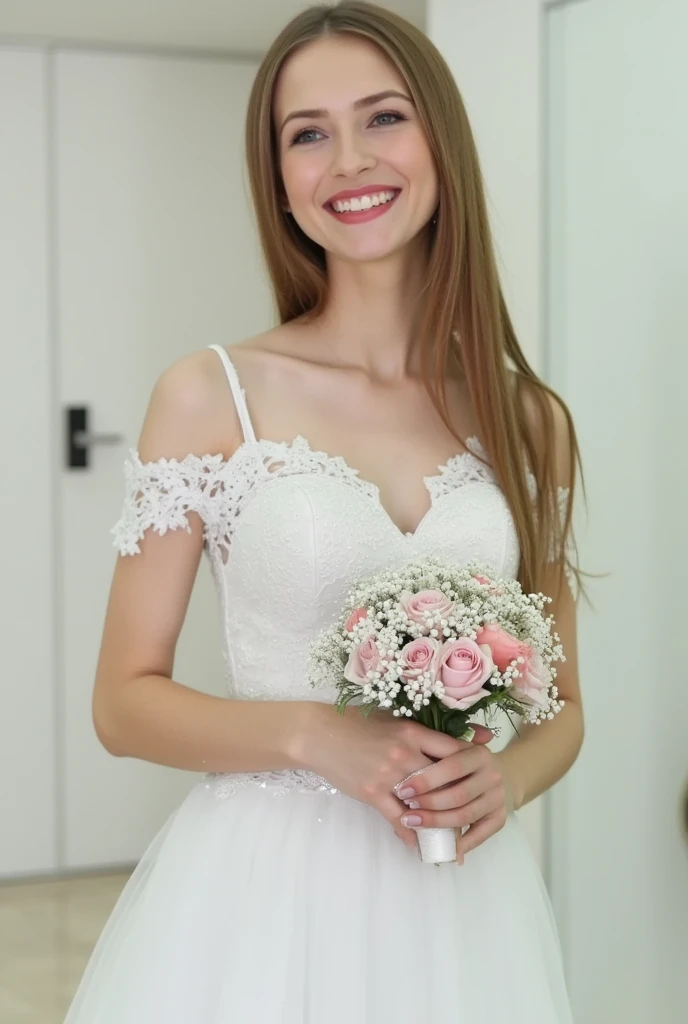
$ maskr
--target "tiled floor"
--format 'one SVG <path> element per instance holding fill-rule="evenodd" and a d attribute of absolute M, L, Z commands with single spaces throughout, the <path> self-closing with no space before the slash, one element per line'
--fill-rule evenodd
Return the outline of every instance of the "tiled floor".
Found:
<path fill-rule="evenodd" d="M 0 1024 L 62 1024 L 70 1002 L 95 942 L 127 879 L 126 873 L 72 879 L 0 885 Z"/>

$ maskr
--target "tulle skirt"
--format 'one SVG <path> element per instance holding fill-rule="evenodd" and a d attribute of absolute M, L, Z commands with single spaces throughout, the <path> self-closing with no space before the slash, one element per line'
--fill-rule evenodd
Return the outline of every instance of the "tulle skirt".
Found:
<path fill-rule="evenodd" d="M 127 883 L 94 951 L 64 1024 L 567 1024 L 571 1021 L 557 936 L 549 901 L 533 855 L 516 819 L 511 816 L 503 830 L 467 856 L 463 866 L 423 864 L 415 851 L 404 846 L 377 811 L 341 794 L 250 784 L 228 793 L 213 778 L 197 784 L 156 836 Z"/>

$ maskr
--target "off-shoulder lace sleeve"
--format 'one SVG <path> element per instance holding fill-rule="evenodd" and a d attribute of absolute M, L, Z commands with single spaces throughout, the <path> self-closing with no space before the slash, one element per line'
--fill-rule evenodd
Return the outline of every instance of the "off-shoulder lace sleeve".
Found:
<path fill-rule="evenodd" d="M 572 593 L 576 596 L 578 585 L 578 580 L 574 569 L 577 563 L 577 551 L 573 535 L 572 529 L 570 528 L 565 539 L 564 550 L 565 562 L 564 566 L 567 582 Z M 566 522 L 570 493 L 570 488 L 560 486 L 557 490 L 557 505 L 560 527 L 563 532 Z M 549 555 L 549 560 L 555 562 L 558 558 L 558 553 L 553 543 Z"/>
<path fill-rule="evenodd" d="M 204 523 L 204 534 L 207 541 L 218 522 L 218 506 L 224 494 L 223 478 L 226 465 L 222 455 L 188 456 L 181 461 L 163 458 L 155 462 L 143 463 L 137 452 L 132 450 L 125 462 L 125 495 L 123 509 L 119 520 L 113 529 L 114 545 L 123 556 L 140 553 L 140 542 L 149 528 L 162 536 L 169 530 L 184 529 L 190 533 L 189 513 L 198 513 Z"/>
<path fill-rule="evenodd" d="M 577 594 L 578 582 L 574 569 L 577 563 L 577 552 L 572 530 L 570 528 L 565 541 L 565 573 L 568 584 L 573 594 Z M 560 528 L 563 532 L 566 521 L 570 492 L 568 487 L 558 486 L 557 491 L 557 511 L 559 519 Z M 527 473 L 527 482 L 532 501 L 537 499 L 537 483 L 534 475 L 528 468 Z M 548 562 L 556 562 L 559 557 L 559 549 L 554 538 L 549 549 Z"/>

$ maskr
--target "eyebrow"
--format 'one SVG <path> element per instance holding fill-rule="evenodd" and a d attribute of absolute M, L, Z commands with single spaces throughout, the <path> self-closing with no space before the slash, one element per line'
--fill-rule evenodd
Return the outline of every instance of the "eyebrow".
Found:
<path fill-rule="evenodd" d="M 413 100 L 407 95 L 396 90 L 387 90 L 356 100 L 353 104 L 353 109 L 357 110 L 374 105 L 383 100 L 390 98 L 399 98 L 413 104 Z M 310 119 L 328 116 L 328 111 L 323 108 L 313 108 L 294 111 L 287 115 L 280 128 L 280 135 L 286 124 L 291 120 L 299 118 L 306 118 Z"/>

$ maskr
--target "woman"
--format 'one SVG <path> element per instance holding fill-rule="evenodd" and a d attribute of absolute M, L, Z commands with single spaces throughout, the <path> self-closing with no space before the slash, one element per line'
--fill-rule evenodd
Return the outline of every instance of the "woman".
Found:
<path fill-rule="evenodd" d="M 137 453 L 129 461 L 127 502 L 115 535 L 121 555 L 113 582 L 94 695 L 94 719 L 99 738 L 110 752 L 206 773 L 146 852 L 101 937 L 67 1020 L 69 1024 L 212 1024 L 479 1024 L 560 1024 L 571 1020 L 551 913 L 542 881 L 512 812 L 550 787 L 573 764 L 582 740 L 582 718 L 576 673 L 573 574 L 567 555 L 576 442 L 566 407 L 533 375 L 518 346 L 497 281 L 476 152 L 456 86 L 438 52 L 415 28 L 377 6 L 347 2 L 304 11 L 283 30 L 258 70 L 248 112 L 248 162 L 259 228 L 278 303 L 280 326 L 232 348 L 199 351 L 167 370 L 154 390 Z M 309 640 L 337 617 L 353 580 L 424 553 L 462 562 L 474 558 L 549 594 L 568 659 L 559 679 L 565 711 L 495 754 L 485 744 L 487 729 L 468 744 L 379 712 L 366 721 L 355 708 L 338 717 L 330 695 L 309 689 L 305 674 Z M 231 700 L 208 697 L 172 680 L 174 651 L 204 545 L 211 562 L 221 600 Z M 417 857 L 415 827 L 471 827 L 459 838 L 457 864 L 429 867 Z"/>

